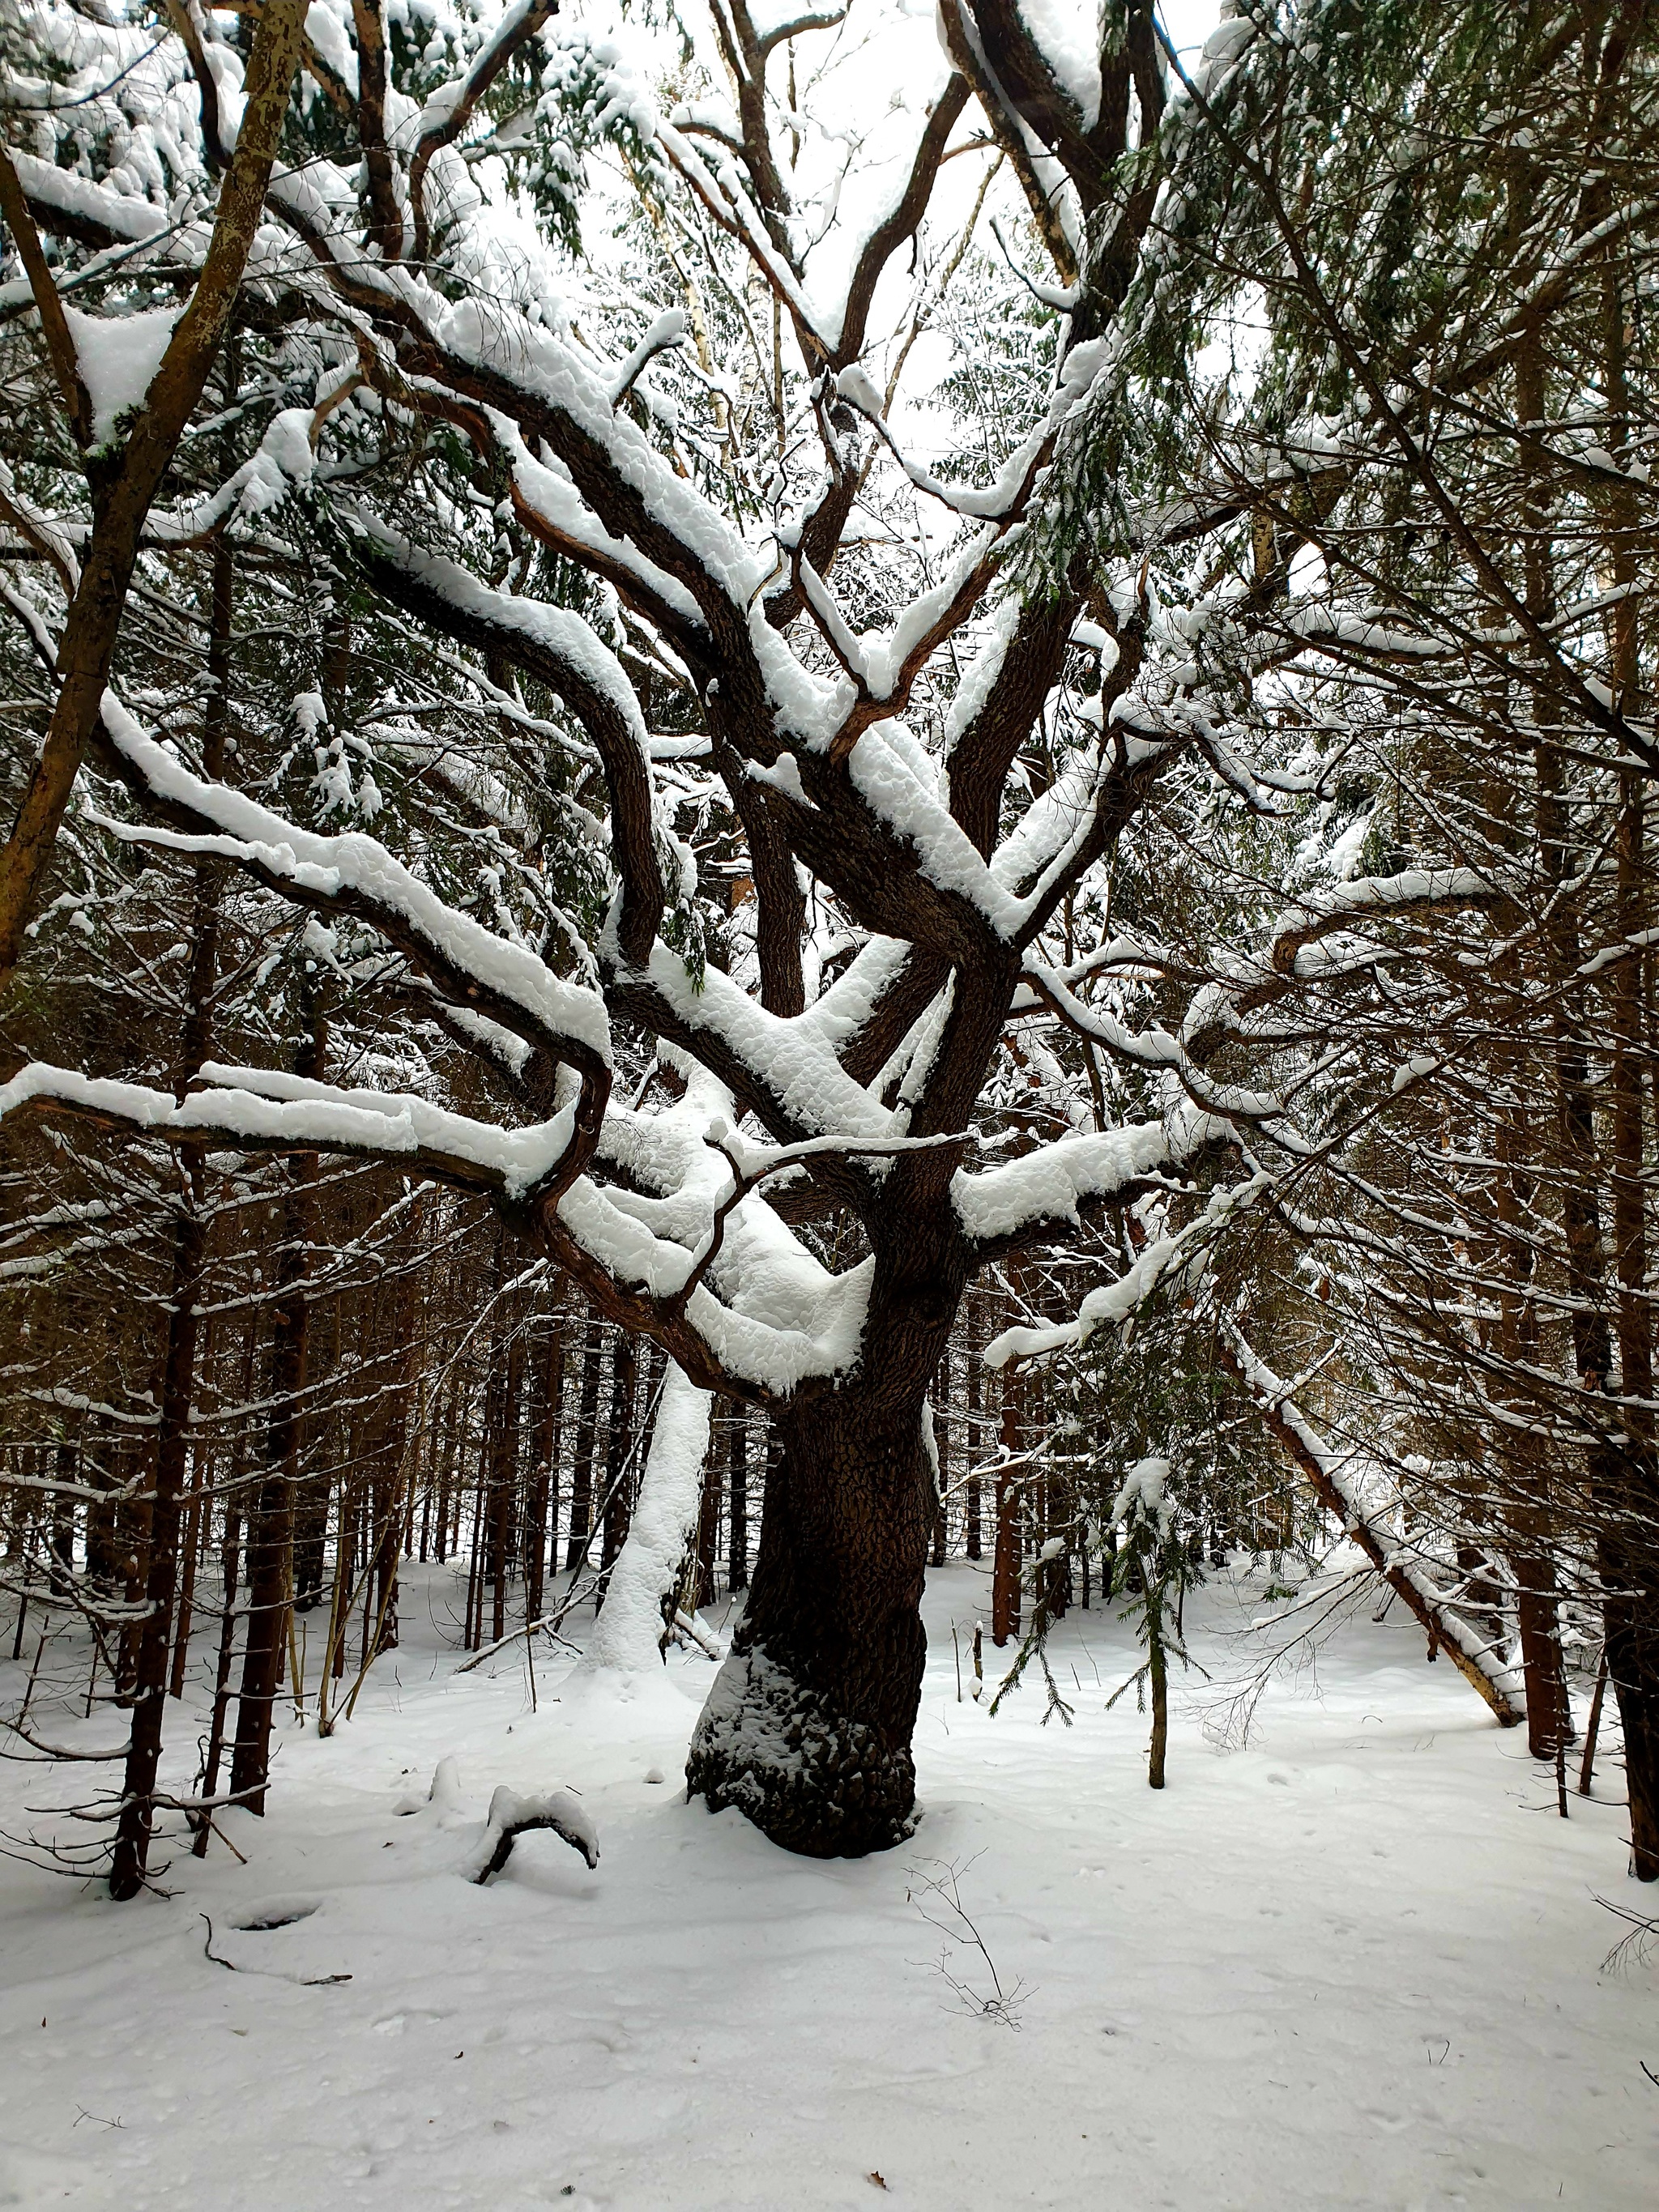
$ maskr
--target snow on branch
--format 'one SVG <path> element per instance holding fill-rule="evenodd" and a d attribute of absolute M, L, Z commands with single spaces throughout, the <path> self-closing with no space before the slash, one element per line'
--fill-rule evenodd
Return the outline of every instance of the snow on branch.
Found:
<path fill-rule="evenodd" d="M 570 1161 L 575 1110 L 568 1105 L 546 1123 L 511 1131 L 450 1112 L 410 1095 L 343 1089 L 276 1072 L 206 1065 L 200 1073 L 204 1086 L 178 1102 L 171 1092 L 32 1061 L 0 1089 L 0 1119 L 31 1106 L 63 1110 L 106 1127 L 131 1127 L 175 1143 L 216 1139 L 243 1151 L 321 1151 L 397 1161 L 463 1188 L 496 1190 L 515 1200 L 527 1200 L 559 1179 Z"/>
<path fill-rule="evenodd" d="M 1056 1352 L 1080 1348 L 1102 1328 L 1121 1325 L 1135 1316 L 1160 1289 L 1198 1285 L 1207 1268 L 1209 1251 L 1219 1232 L 1232 1217 L 1268 1193 L 1268 1179 L 1259 1172 L 1237 1185 L 1224 1186 L 1211 1194 L 1203 1209 L 1182 1228 L 1153 1237 L 1120 1277 L 1086 1293 L 1072 1320 L 1042 1328 L 1017 1327 L 1003 1331 L 988 1345 L 982 1356 L 988 1366 L 997 1370 L 1012 1360 L 1042 1359 Z"/>
<path fill-rule="evenodd" d="M 600 1856 L 596 1827 L 578 1799 L 568 1790 L 522 1795 L 502 1784 L 493 1792 L 483 1836 L 461 1869 L 474 1884 L 482 1886 L 506 1866 L 520 1834 L 544 1829 L 556 1833 L 582 1856 L 590 1871 L 597 1867 Z"/>
<path fill-rule="evenodd" d="M 1271 958 L 1273 969 L 1279 975 L 1295 975 L 1298 954 L 1317 939 L 1365 919 L 1379 919 L 1449 907 L 1512 906 L 1516 902 L 1515 890 L 1479 870 L 1462 866 L 1404 871 L 1386 878 L 1357 878 L 1304 896 L 1276 924 Z"/>
<path fill-rule="evenodd" d="M 1279 1121 L 1285 1112 L 1285 1102 L 1275 1093 L 1256 1091 L 1212 1079 L 1188 1043 L 1157 1024 L 1145 1030 L 1133 1030 L 1109 1013 L 1085 1004 L 1072 991 L 1059 972 L 1028 954 L 1023 974 L 1036 998 L 1049 1006 L 1072 1030 L 1123 1061 L 1147 1070 L 1165 1071 L 1176 1077 L 1201 1113 L 1243 1121 Z M 1222 1034 L 1219 1006 L 1212 1009 L 1208 1030 Z M 1297 1141 L 1290 1131 L 1280 1129 L 1281 1137 L 1293 1144 Z"/>
<path fill-rule="evenodd" d="M 714 504 L 679 475 L 627 413 L 615 409 L 611 386 L 598 368 L 545 330 L 476 298 L 432 303 L 429 319 L 409 349 L 410 365 L 432 380 L 435 391 L 461 395 L 492 410 L 490 427 L 513 459 L 514 485 L 527 520 L 539 510 L 556 532 L 564 524 L 576 540 L 592 533 L 582 510 L 597 520 L 629 566 L 642 559 L 641 582 L 654 570 L 678 586 L 678 609 L 690 605 L 696 621 L 737 636 L 750 596 L 765 579 L 767 565 Z M 535 462 L 532 447 L 544 439 L 566 474 Z M 666 609 L 667 618 L 684 631 L 684 613 Z"/>
<path fill-rule="evenodd" d="M 416 266 L 425 264 L 431 229 L 424 188 L 427 171 L 434 155 L 458 138 L 488 90 L 520 48 L 534 38 L 557 11 L 558 0 L 514 0 L 462 78 L 444 84 L 430 95 L 418 121 L 418 137 L 408 174 L 409 198 L 414 212 L 412 257 Z"/>
<path fill-rule="evenodd" d="M 1116 341 L 1104 337 L 1077 344 L 1066 355 L 1042 421 L 1008 455 L 988 483 L 977 487 L 946 483 L 909 458 L 892 434 L 883 416 L 869 404 L 877 398 L 867 379 L 849 380 L 839 393 L 870 421 L 912 484 L 962 517 L 1010 526 L 1021 517 L 1039 478 L 1053 459 L 1055 440 L 1068 423 L 1078 418 L 1117 364 Z"/>
<path fill-rule="evenodd" d="M 787 1018 L 771 1013 L 726 975 L 709 966 L 698 984 L 688 973 L 681 957 L 659 942 L 643 973 L 620 977 L 610 994 L 619 1007 L 635 1009 L 662 1036 L 684 1047 L 757 1112 L 775 1138 L 788 1144 L 815 1137 L 848 1141 L 901 1134 L 890 1111 L 846 1071 L 809 1016 Z"/>
<path fill-rule="evenodd" d="M 1079 1224 L 1080 1207 L 1091 1201 L 1115 1200 L 1121 1203 L 1164 1181 L 1159 1171 L 1177 1170 L 1182 1157 L 1161 1121 L 1102 1133 L 1066 1136 L 1000 1167 L 974 1175 L 958 1169 L 950 1186 L 953 1206 L 964 1234 L 979 1248 L 1003 1249 L 1037 1236 L 1060 1234 Z"/>
<path fill-rule="evenodd" d="M 1416 1544 L 1395 1535 L 1381 1513 L 1364 1510 L 1356 1495 L 1357 1451 L 1337 1451 L 1294 1403 L 1286 1385 L 1253 1350 L 1235 1322 L 1224 1318 L 1217 1354 L 1245 1386 L 1255 1406 L 1324 1506 L 1407 1605 L 1427 1633 L 1431 1648 L 1443 1649 L 1504 1726 L 1516 1725 L 1526 1717 L 1520 1670 L 1506 1663 L 1502 1651 L 1461 1616 L 1433 1572 L 1433 1563 Z"/>
<path fill-rule="evenodd" d="M 575 611 L 487 587 L 458 562 L 426 552 L 365 514 L 349 518 L 362 561 L 385 596 L 462 641 L 484 650 L 493 648 L 553 690 L 580 723 L 601 759 L 610 799 L 612 852 L 622 883 L 622 901 L 615 927 L 618 948 L 632 965 L 647 961 L 668 900 L 658 854 L 649 740 L 638 701 L 617 656 Z"/>
<path fill-rule="evenodd" d="M 103 731 L 119 763 L 148 798 L 209 833 L 177 835 L 109 821 L 104 825 L 127 837 L 230 859 L 298 903 L 356 914 L 374 923 L 434 979 L 526 1040 L 608 1083 L 611 1054 L 609 1019 L 599 993 L 559 979 L 532 951 L 496 936 L 476 919 L 449 906 L 378 842 L 361 831 L 330 836 L 307 831 L 233 788 L 195 776 L 174 751 L 149 736 L 111 691 L 105 692 L 102 714 Z"/>
<path fill-rule="evenodd" d="M 664 351 L 682 346 L 690 331 L 690 317 L 686 310 L 676 307 L 659 316 L 620 368 L 611 391 L 612 404 L 620 404 L 652 360 Z"/>

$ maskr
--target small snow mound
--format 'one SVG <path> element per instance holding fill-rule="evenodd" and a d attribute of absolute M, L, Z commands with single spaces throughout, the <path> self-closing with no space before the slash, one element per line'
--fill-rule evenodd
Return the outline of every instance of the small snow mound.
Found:
<path fill-rule="evenodd" d="M 323 1899 L 316 1896 L 283 1896 L 268 1899 L 245 1911 L 241 1916 L 231 1921 L 229 1925 L 240 1932 L 270 1932 L 311 1917 L 321 1909 Z"/>

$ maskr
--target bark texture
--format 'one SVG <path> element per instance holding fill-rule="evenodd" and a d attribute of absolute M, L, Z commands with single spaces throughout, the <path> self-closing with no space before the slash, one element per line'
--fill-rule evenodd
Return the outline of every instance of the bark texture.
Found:
<path fill-rule="evenodd" d="M 1624 1735 L 1632 1874 L 1644 1882 L 1659 1881 L 1659 1600 L 1650 1545 L 1627 1540 L 1631 1516 L 1613 1521 L 1601 1540 L 1600 1565 L 1605 1588 L 1604 1616 L 1607 1675 L 1614 1691 Z M 1650 1512 L 1655 1490 L 1650 1480 L 1642 1485 Z"/>
<path fill-rule="evenodd" d="M 919 1607 L 935 1503 L 931 1467 L 921 1443 L 920 1401 L 903 1413 L 879 1408 L 856 1387 L 810 1401 L 779 1419 L 781 1457 L 769 1477 L 761 1540 L 747 1608 L 694 1736 L 686 1769 L 689 1795 L 703 1796 L 713 1811 L 732 1804 L 783 1847 L 813 1856 L 857 1856 L 892 1846 L 913 1832 L 915 1816 L 911 1734 L 918 1706 L 926 1648 Z"/>

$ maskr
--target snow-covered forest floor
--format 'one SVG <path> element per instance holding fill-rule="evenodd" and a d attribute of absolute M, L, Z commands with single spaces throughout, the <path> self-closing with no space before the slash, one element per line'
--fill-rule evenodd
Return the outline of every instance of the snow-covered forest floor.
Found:
<path fill-rule="evenodd" d="M 1651 2206 L 1659 2131 L 1659 1965 L 1600 1971 L 1619 1926 L 1595 1896 L 1627 1897 L 1621 1806 L 1579 1800 L 1563 1825 L 1549 1784 L 1445 1663 L 1427 1667 L 1412 1630 L 1363 1610 L 1267 1691 L 1244 1746 L 1224 1726 L 1227 1692 L 1261 1656 L 1261 1581 L 1212 1585 L 1188 1607 L 1190 1648 L 1216 1680 L 1181 1686 L 1164 1794 L 1145 1788 L 1146 1719 L 1104 1699 L 1133 1663 L 1129 1630 L 1099 1611 L 1073 1612 L 1051 1648 L 1076 1723 L 1047 1725 L 1038 1679 L 993 1719 L 968 1700 L 968 1642 L 985 1595 L 975 1569 L 954 1565 L 931 1578 L 929 1661 L 916 1745 L 925 1820 L 910 1847 L 855 1863 L 789 1858 L 741 1820 L 684 1804 L 678 1771 L 710 1665 L 695 1653 L 622 1690 L 538 1660 L 534 1713 L 521 1656 L 463 1676 L 436 1631 L 453 1597 L 448 1570 L 409 1571 L 403 1635 L 331 1741 L 290 1733 L 277 1758 L 270 1817 L 231 1814 L 205 1861 L 158 1850 L 166 1894 L 125 1905 L 12 1861 L 0 1864 L 0 2204 L 526 2212 L 534 2207 L 1061 2207 Z M 597 1872 L 553 1835 L 530 1834 L 489 1888 L 456 1872 L 500 1784 L 580 1790 L 603 1848 Z M 1005 1986 L 1023 1985 L 1013 2026 L 958 2008 L 919 1884 L 950 1868 Z M 7 1765 L 0 1827 L 40 1827 L 97 1772 Z M 945 1965 L 971 1992 L 994 1993 L 984 1960 L 959 1944 Z M 47 1706 L 36 1725 L 82 1744 L 114 1717 L 78 1723 Z M 459 1802 L 423 1804 L 440 1759 L 454 1757 Z M 964 1701 L 958 1703 L 951 1623 L 962 1632 Z"/>

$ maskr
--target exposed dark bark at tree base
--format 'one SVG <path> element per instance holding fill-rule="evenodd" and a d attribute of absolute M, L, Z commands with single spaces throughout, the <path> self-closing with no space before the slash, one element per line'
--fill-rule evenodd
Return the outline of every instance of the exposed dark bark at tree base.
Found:
<path fill-rule="evenodd" d="M 1632 1874 L 1643 1881 L 1659 1881 L 1659 1668 L 1656 1668 L 1651 1643 L 1644 1654 L 1639 1636 L 1613 1617 L 1624 1608 L 1608 1608 L 1609 1671 L 1617 1699 L 1624 1733 L 1626 1771 L 1629 1798 Z"/>
<path fill-rule="evenodd" d="M 857 1856 L 901 1843 L 915 1826 L 914 1762 L 910 1749 L 926 1652 L 919 1606 L 935 1505 L 932 1470 L 921 1445 L 920 1400 L 904 1413 L 878 1407 L 855 1389 L 815 1400 L 777 1420 L 782 1457 L 769 1476 L 761 1540 L 747 1609 L 694 1735 L 686 1770 L 689 1795 L 703 1796 L 713 1811 L 732 1804 L 775 1843 L 810 1856 Z"/>
<path fill-rule="evenodd" d="M 1659 1612 L 1651 1578 L 1614 1538 L 1603 1539 L 1600 1566 L 1609 1592 L 1604 1610 L 1607 1677 L 1614 1692 L 1622 1725 L 1632 1846 L 1632 1872 L 1642 1881 L 1659 1881 Z"/>

